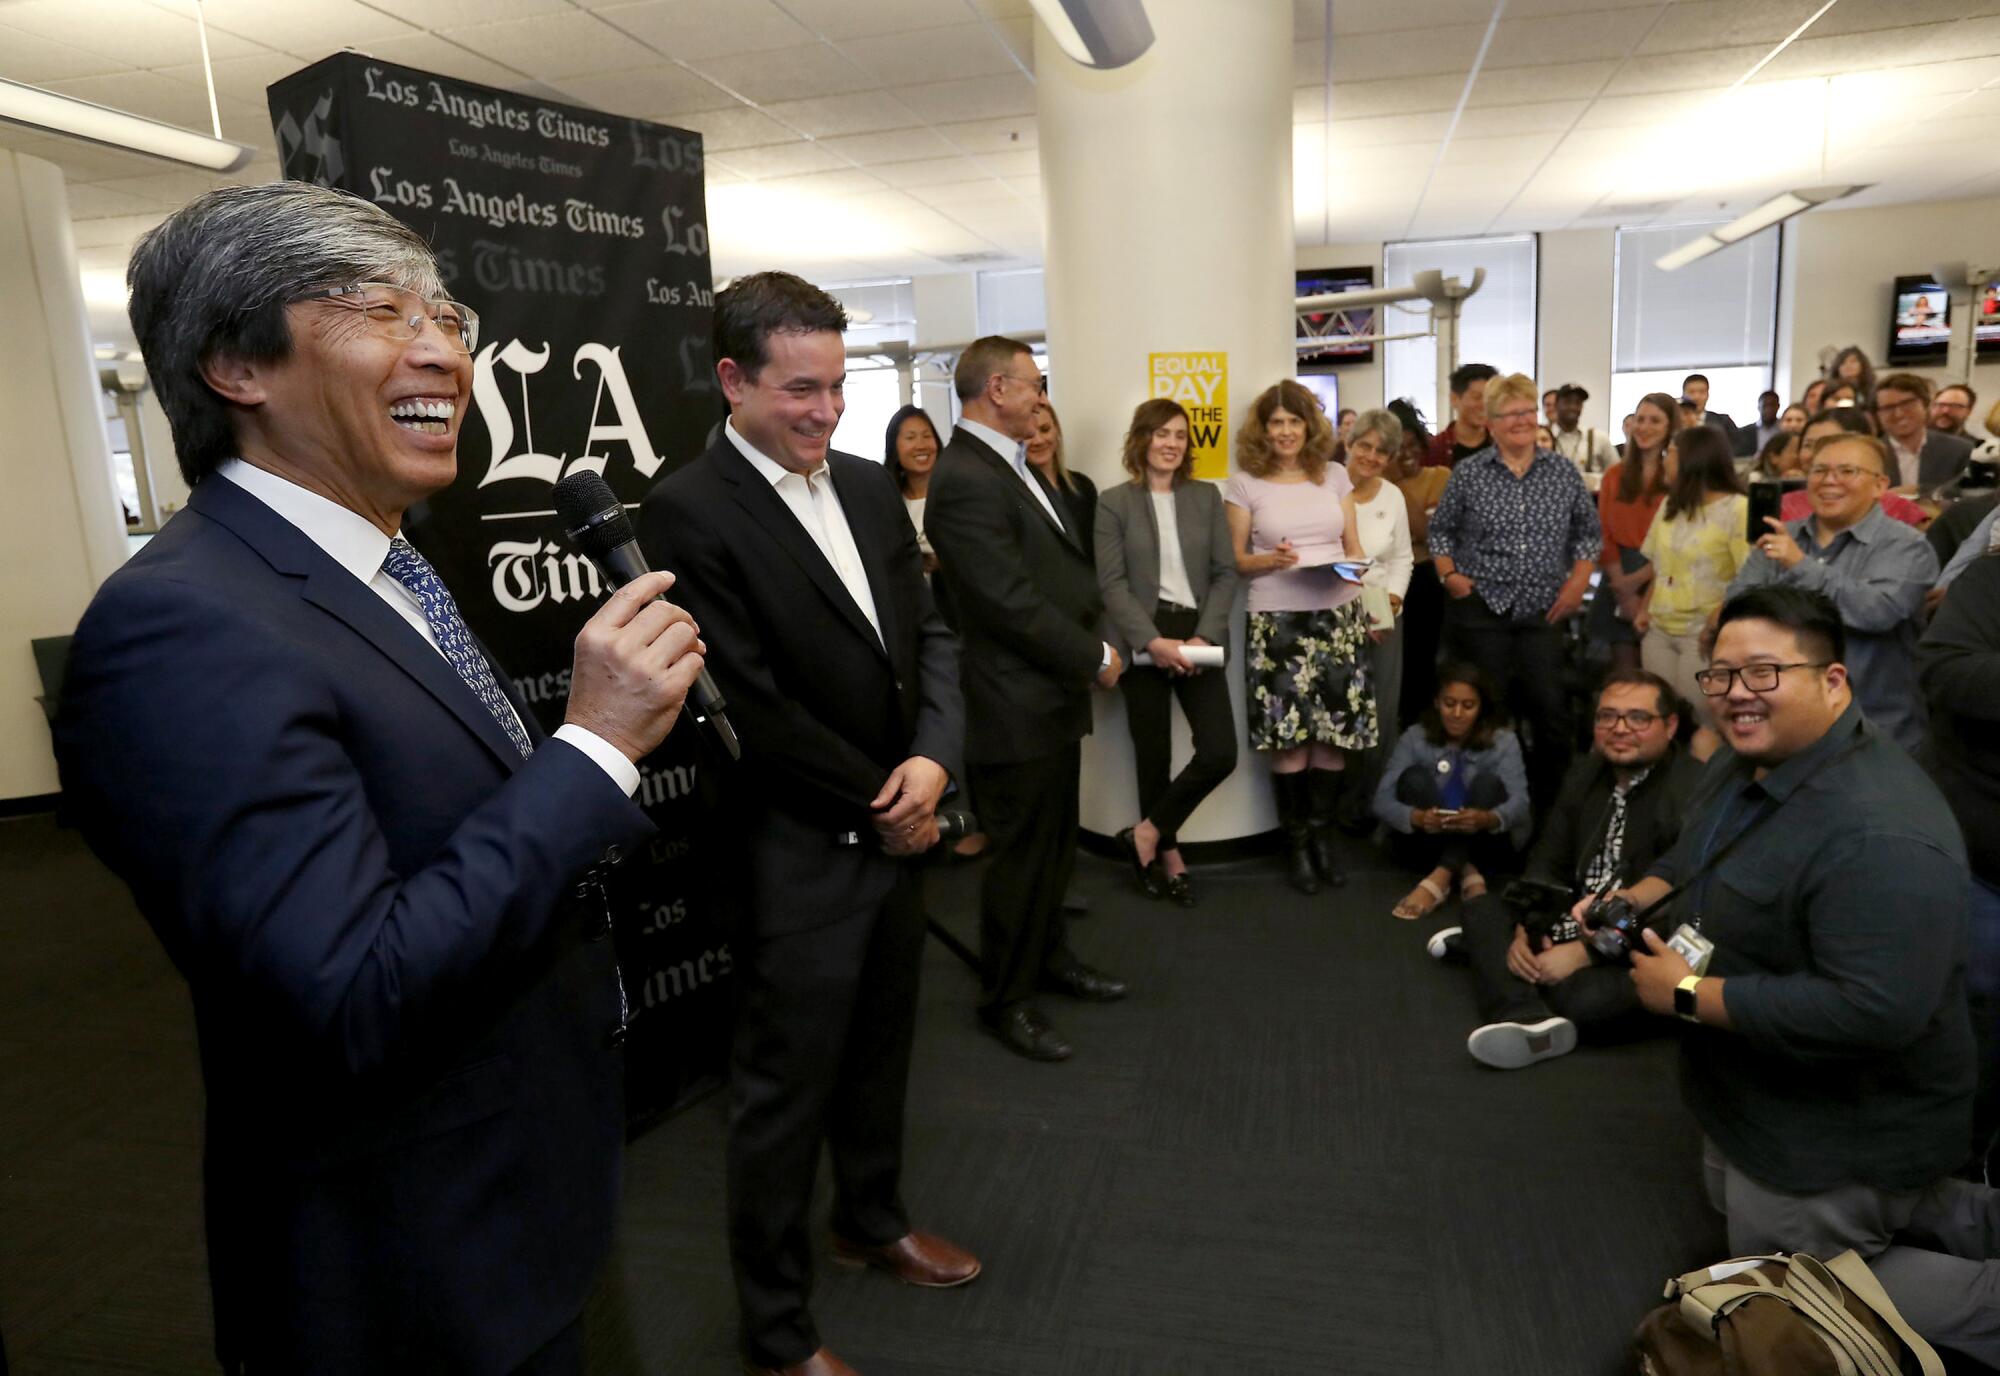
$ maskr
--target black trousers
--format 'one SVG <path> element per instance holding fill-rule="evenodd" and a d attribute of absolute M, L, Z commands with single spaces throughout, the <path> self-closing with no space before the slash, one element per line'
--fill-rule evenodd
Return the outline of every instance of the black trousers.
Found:
<path fill-rule="evenodd" d="M 1554 985 L 1539 986 L 1518 978 L 1507 967 L 1507 953 L 1519 915 L 1496 895 L 1488 894 L 1465 905 L 1461 917 L 1464 948 L 1474 975 L 1480 1021 L 1484 1023 L 1505 1022 L 1534 1023 L 1558 1015 L 1600 1035 L 1631 1034 L 1642 1030 L 1647 1018 L 1635 992 L 1627 965 L 1588 965 Z M 1666 1026 L 1665 1019 L 1651 1020 Z"/>
<path fill-rule="evenodd" d="M 1212 669 L 1181 677 L 1161 668 L 1134 666 L 1121 677 L 1129 731 L 1133 743 L 1141 815 L 1159 828 L 1161 851 L 1177 847 L 1177 831 L 1205 797 L 1231 774 L 1237 762 L 1236 725 L 1223 672 Z M 1180 774 L 1171 776 L 1171 701 L 1177 698 L 1189 723 L 1194 753 Z M 1182 640 L 1196 633 L 1199 612 L 1160 602 L 1153 618 L 1163 637 Z"/>
<path fill-rule="evenodd" d="M 1423 874 L 1440 867 L 1455 871 L 1469 863 L 1487 877 L 1514 869 L 1515 851 L 1506 832 L 1452 833 L 1400 832 L 1388 829 L 1391 857 L 1398 866 Z M 1412 764 L 1398 777 L 1394 793 L 1398 801 L 1413 808 L 1433 808 L 1440 804 L 1439 775 L 1432 769 Z M 1491 810 L 1507 800 L 1506 786 L 1495 776 L 1482 774 L 1473 777 L 1467 788 L 1466 806 Z"/>
<path fill-rule="evenodd" d="M 1446 630 L 1451 652 L 1472 662 L 1492 680 L 1495 690 L 1529 729 L 1524 745 L 1531 792 L 1539 807 L 1552 806 L 1571 758 L 1571 715 L 1565 688 L 1564 632 L 1561 626 L 1547 623 L 1540 611 L 1515 617 L 1494 613 L 1476 590 L 1463 599 L 1448 600 Z"/>
<path fill-rule="evenodd" d="M 585 1348 L 583 1320 L 580 1315 L 513 1372 L 513 1376 L 583 1376 L 585 1369 Z M 0 1376 L 4 1376 L 4 1363 L 0 1363 Z"/>
<path fill-rule="evenodd" d="M 864 1245 L 892 1242 L 910 1231 L 899 1193 L 904 1114 L 924 932 L 921 880 L 906 867 L 883 903 L 803 932 L 742 937 L 739 1005 L 733 1042 L 726 1160 L 730 1247 L 746 1353 L 756 1365 L 779 1367 L 804 1362 L 821 1344 L 808 1309 L 812 1251 L 808 1216 L 822 1144 L 830 1149 L 834 1187 L 833 1230 Z"/>
<path fill-rule="evenodd" d="M 993 1013 L 1034 995 L 1042 969 L 1066 948 L 1066 922 L 1060 905 L 1074 870 L 1079 809 L 1080 745 L 1073 741 L 1042 757 L 1003 764 L 969 764 L 968 769 L 990 841 L 981 895 L 982 1011 Z"/>
<path fill-rule="evenodd" d="M 1414 724 L 1433 701 L 1438 689 L 1436 676 L 1448 596 L 1443 590 L 1432 560 L 1415 563 L 1400 622 L 1403 645 L 1402 675 L 1399 693 L 1399 721 Z"/>

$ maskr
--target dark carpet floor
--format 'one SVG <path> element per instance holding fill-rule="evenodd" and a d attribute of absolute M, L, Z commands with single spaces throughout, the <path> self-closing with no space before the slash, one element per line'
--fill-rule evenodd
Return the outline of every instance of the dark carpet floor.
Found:
<path fill-rule="evenodd" d="M 1299 900 L 1266 862 L 1203 872 L 1203 905 L 1192 913 L 1143 901 L 1114 865 L 1085 859 L 1078 884 L 1094 907 L 1073 929 L 1080 954 L 1131 981 L 1136 994 L 1120 1006 L 1049 1005 L 1078 1054 L 1058 1067 L 1011 1057 L 975 1028 L 970 975 L 936 942 L 930 947 L 911 1094 L 906 1195 L 917 1222 L 976 1249 L 987 1272 L 963 1291 L 918 1292 L 879 1276 L 823 1269 L 815 1309 L 829 1344 L 868 1376 L 1240 1376 L 1308 1372 L 1466 1376 L 1592 1376 L 1627 1370 L 1626 1339 L 1669 1275 L 1722 1257 L 1722 1231 L 1698 1190 L 1696 1133 L 1676 1102 L 1670 1042 L 1592 1050 L 1515 1075 L 1483 1070 L 1463 1052 L 1473 1013 L 1466 975 L 1430 963 L 1417 925 L 1388 914 L 1406 882 L 1357 846 L 1355 882 L 1338 894 Z M 0 824 L 0 1325 L 17 1376 L 212 1371 L 197 1188 L 200 1091 L 186 994 L 121 890 L 68 833 L 33 817 Z M 593 1373 L 733 1372 L 734 1319 L 722 1225 L 719 1095 L 656 1128 L 631 1147 L 621 1243 L 590 1313 Z M 953 929 L 971 935 L 976 866 L 936 873 L 931 909 Z"/>

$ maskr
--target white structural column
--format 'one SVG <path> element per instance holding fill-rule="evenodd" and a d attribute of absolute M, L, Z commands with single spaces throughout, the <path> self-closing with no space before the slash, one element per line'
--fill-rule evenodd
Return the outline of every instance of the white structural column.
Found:
<path fill-rule="evenodd" d="M 1147 54 L 1121 70 L 1095 71 L 1068 60 L 1040 24 L 1036 33 L 1037 112 L 1043 196 L 1051 394 L 1064 424 L 1066 461 L 1105 488 L 1128 480 L 1120 465 L 1120 442 L 1134 407 L 1148 395 L 1148 355 L 1157 352 L 1225 352 L 1232 472 L 1235 430 L 1260 390 L 1294 371 L 1294 250 L 1292 208 L 1292 5 L 1281 0 L 1145 0 L 1157 42 Z M 1086 746 L 1081 815 L 1085 829 L 1107 835 L 1137 819 L 1137 792 L 1122 702 L 1115 693 L 1098 695 L 1097 727 Z M 1262 761 L 1245 750 L 1239 768 L 1180 831 L 1186 841 L 1233 839 L 1269 830 L 1275 818 Z M 1242 615 L 1238 611 L 1226 673 L 1242 721 Z M 1189 755 L 1185 724 L 1176 711 L 1176 769 Z"/>
<path fill-rule="evenodd" d="M 56 792 L 58 781 L 46 722 L 36 700 L 41 688 L 29 642 L 72 632 L 97 585 L 124 560 L 127 544 L 111 463 L 62 173 L 48 162 L 0 150 L 0 302 L 7 303 L 5 330 L 0 330 L 0 416 L 6 417 L 7 439 L 0 449 L 0 570 L 0 801 Z"/>

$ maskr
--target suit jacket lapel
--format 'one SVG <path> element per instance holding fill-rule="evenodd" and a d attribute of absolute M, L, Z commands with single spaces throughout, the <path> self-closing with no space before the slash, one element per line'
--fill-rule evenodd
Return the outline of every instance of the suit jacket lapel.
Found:
<path fill-rule="evenodd" d="M 954 433 L 963 436 L 979 456 L 1002 475 L 1019 502 L 1023 503 L 1073 549 L 1080 554 L 1081 546 L 1064 524 L 1051 516 L 1050 511 L 1023 485 L 1021 476 L 1008 458 L 1000 454 L 984 441 L 961 428 Z M 1068 506 L 1050 484 L 1040 478 L 1038 470 L 1029 465 L 1029 481 L 1038 482 L 1052 505 Z"/>
<path fill-rule="evenodd" d="M 739 505 L 808 576 L 832 606 L 856 632 L 881 649 L 882 641 L 841 581 L 835 570 L 777 491 L 724 438 L 711 452 L 719 474 L 733 484 Z M 861 549 L 865 571 L 868 553 Z M 862 538 L 856 537 L 857 550 L 862 548 Z M 871 575 L 871 588 L 878 586 Z M 878 597 L 878 616 L 882 599 Z"/>
<path fill-rule="evenodd" d="M 387 657 L 451 712 L 487 747 L 510 773 L 522 765 L 522 757 L 503 728 L 446 659 L 366 585 L 342 567 L 289 522 L 225 478 L 210 477 L 196 488 L 188 504 L 233 531 L 281 573 L 303 579 L 301 598 L 338 619 Z M 497 679 L 504 679 L 488 657 Z"/>

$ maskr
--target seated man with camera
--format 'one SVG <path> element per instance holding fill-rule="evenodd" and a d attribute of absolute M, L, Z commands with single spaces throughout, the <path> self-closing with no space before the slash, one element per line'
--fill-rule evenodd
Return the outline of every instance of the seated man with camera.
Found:
<path fill-rule="evenodd" d="M 1517 1069 L 1574 1049 L 1580 1027 L 1604 1027 L 1639 1020 L 1639 1004 L 1623 963 L 1595 955 L 1569 908 L 1579 894 L 1598 895 L 1644 874 L 1678 837 L 1682 812 L 1702 769 L 1677 742 L 1677 702 L 1669 685 L 1656 674 L 1632 669 L 1613 673 L 1600 688 L 1594 720 L 1594 750 L 1573 765 L 1527 861 L 1525 877 L 1509 885 L 1500 899 L 1487 895 L 1466 904 L 1462 929 L 1445 928 L 1431 938 L 1431 951 L 1442 959 L 1459 952 L 1474 966 L 1482 1025 L 1468 1037 L 1468 1052 L 1484 1064 L 1502 1069 Z"/>
<path fill-rule="evenodd" d="M 1802 1251 L 1825 1260 L 1851 1248 L 1867 1260 L 1905 1319 L 1929 1341 L 1995 1364 L 2000 1350 L 2000 1192 L 1950 1177 L 1965 1155 L 1976 1067 L 1965 990 L 1969 874 L 1958 824 L 1931 779 L 1860 708 L 1849 685 L 1842 618 L 1829 597 L 1799 587 L 1759 587 L 1723 605 L 1709 667 L 1696 676 L 1726 745 L 1709 763 L 1676 847 L 1622 897 L 1636 912 L 1631 980 L 1647 1012 L 1682 1020 L 1682 1093 L 1703 1132 L 1708 1197 L 1724 1216 L 1733 1255 Z"/>

